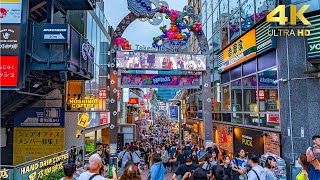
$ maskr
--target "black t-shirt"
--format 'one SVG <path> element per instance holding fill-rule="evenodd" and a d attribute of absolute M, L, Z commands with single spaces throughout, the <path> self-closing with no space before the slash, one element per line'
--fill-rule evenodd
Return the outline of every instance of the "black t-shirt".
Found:
<path fill-rule="evenodd" d="M 179 166 L 175 173 L 177 176 L 180 175 L 183 177 L 186 172 L 191 172 L 201 166 L 198 166 L 200 165 L 194 164 L 189 165 L 183 164 Z"/>
<path fill-rule="evenodd" d="M 186 160 L 185 162 L 185 155 L 184 154 L 180 154 L 177 156 L 177 160 L 181 166 L 181 164 L 185 164 Z"/>

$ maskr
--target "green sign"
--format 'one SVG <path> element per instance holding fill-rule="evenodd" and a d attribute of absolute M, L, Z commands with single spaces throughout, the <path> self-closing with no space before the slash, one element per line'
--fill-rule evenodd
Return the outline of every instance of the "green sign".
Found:
<path fill-rule="evenodd" d="M 260 54 L 268 50 L 276 47 L 276 42 L 274 37 L 266 36 L 267 33 L 271 26 L 270 23 L 266 22 L 262 22 L 256 29 L 256 40 L 257 54 Z"/>
<path fill-rule="evenodd" d="M 309 18 L 308 19 L 310 22 L 312 27 L 310 30 L 310 36 L 307 37 L 307 58 L 310 59 L 315 59 L 320 58 L 320 15 L 316 15 Z"/>
<path fill-rule="evenodd" d="M 86 144 L 86 152 L 93 152 L 95 150 L 94 145 L 93 143 L 89 143 L 91 144 Z"/>

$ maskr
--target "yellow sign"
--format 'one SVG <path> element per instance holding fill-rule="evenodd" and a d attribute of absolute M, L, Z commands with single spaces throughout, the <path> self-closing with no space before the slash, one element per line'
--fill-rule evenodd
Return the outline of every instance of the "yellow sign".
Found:
<path fill-rule="evenodd" d="M 83 99 L 71 99 L 67 102 L 71 105 L 71 108 L 95 108 L 95 104 L 98 104 L 98 100 L 93 98 L 87 98 Z"/>
<path fill-rule="evenodd" d="M 20 0 L 0 0 L 0 2 L 17 2 L 18 3 L 22 1 Z"/>
<path fill-rule="evenodd" d="M 85 128 L 91 123 L 87 120 L 89 120 L 89 114 L 85 113 L 84 112 L 78 120 L 78 125 L 84 128 Z"/>
<path fill-rule="evenodd" d="M 223 51 L 223 69 L 226 70 L 231 68 L 255 56 L 256 56 L 256 38 L 255 29 L 252 29 L 235 42 L 231 44 L 224 50 Z"/>
<path fill-rule="evenodd" d="M 77 130 L 76 134 L 76 138 L 78 138 L 82 135 L 83 131 L 84 130 Z"/>
<path fill-rule="evenodd" d="M 13 148 L 13 164 L 15 165 L 19 164 L 24 163 L 26 158 L 36 159 L 51 154 L 62 151 L 64 148 L 64 128 L 45 128 L 14 128 L 13 143 L 14 141 Z"/>

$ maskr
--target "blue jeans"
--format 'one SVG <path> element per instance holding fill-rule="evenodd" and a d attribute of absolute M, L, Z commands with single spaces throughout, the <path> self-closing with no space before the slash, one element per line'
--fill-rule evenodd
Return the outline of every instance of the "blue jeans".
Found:
<path fill-rule="evenodd" d="M 309 170 L 308 174 L 309 180 L 319 180 L 320 178 L 320 170 L 316 170 L 312 164 L 309 165 Z"/>

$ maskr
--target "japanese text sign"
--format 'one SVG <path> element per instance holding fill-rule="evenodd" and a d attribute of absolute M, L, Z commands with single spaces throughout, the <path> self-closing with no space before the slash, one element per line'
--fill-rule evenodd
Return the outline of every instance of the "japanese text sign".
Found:
<path fill-rule="evenodd" d="M 1 34 L 0 39 L 0 44 L 1 54 L 4 55 L 16 55 L 19 53 L 20 39 L 20 26 L 18 25 L 3 25 L 3 24 L 1 25 L 0 34 Z"/>
<path fill-rule="evenodd" d="M 110 122 L 110 112 L 100 112 L 100 125 L 103 125 L 111 123 Z"/>
<path fill-rule="evenodd" d="M 239 64 L 255 56 L 256 56 L 256 38 L 255 29 L 252 29 L 236 41 L 228 46 L 224 51 L 223 49 L 223 70 L 226 70 Z"/>
<path fill-rule="evenodd" d="M 1 23 L 21 23 L 21 1 L 9 1 L 5 0 L 7 1 L 1 1 L 0 4 L 0 17 Z"/>
<path fill-rule="evenodd" d="M 100 88 L 98 93 L 99 95 L 99 99 L 106 99 L 107 97 L 107 90 L 104 88 Z"/>
<path fill-rule="evenodd" d="M 9 86 L 17 86 L 18 72 L 18 56 L 1 56 L 0 59 L 0 87 Z"/>
<path fill-rule="evenodd" d="M 89 119 L 89 114 L 85 113 L 84 112 L 78 120 L 78 125 L 84 128 L 85 128 L 90 124 Z"/>
<path fill-rule="evenodd" d="M 46 128 L 40 127 L 42 128 L 14 128 L 13 143 L 14 141 L 13 148 L 13 164 L 20 164 L 25 162 L 26 157 L 31 157 L 29 158 L 34 159 L 39 158 L 51 154 L 62 151 L 64 148 L 64 128 Z"/>

